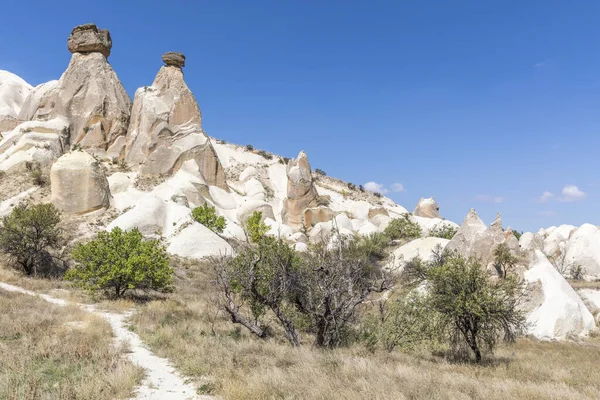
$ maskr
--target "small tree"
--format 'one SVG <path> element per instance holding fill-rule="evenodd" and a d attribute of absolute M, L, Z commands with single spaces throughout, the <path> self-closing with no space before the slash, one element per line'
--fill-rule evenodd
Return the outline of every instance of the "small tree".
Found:
<path fill-rule="evenodd" d="M 33 205 L 19 204 L 7 215 L 0 220 L 0 249 L 9 256 L 12 261 L 22 269 L 26 275 L 36 275 L 40 269 L 50 266 L 54 262 L 49 250 L 58 246 L 62 242 L 61 231 L 58 227 L 60 220 L 60 211 L 53 205 L 49 203 Z"/>
<path fill-rule="evenodd" d="M 513 271 L 515 267 L 518 260 L 511 252 L 507 244 L 505 243 L 501 243 L 495 248 L 493 252 L 494 258 L 494 265 L 500 277 L 506 278 L 508 273 Z"/>
<path fill-rule="evenodd" d="M 269 228 L 262 219 L 262 212 L 258 211 L 254 211 L 252 215 L 247 219 L 246 224 L 246 230 L 251 243 L 258 243 L 266 234 L 269 230 Z"/>
<path fill-rule="evenodd" d="M 397 218 L 390 221 L 389 225 L 385 228 L 384 233 L 393 240 L 400 239 L 415 239 L 421 237 L 422 232 L 420 227 L 417 223 L 410 220 L 410 214 L 404 214 L 399 218 Z"/>
<path fill-rule="evenodd" d="M 390 289 L 393 285 L 393 277 L 391 273 L 373 263 L 357 239 L 340 236 L 330 243 L 320 242 L 303 255 L 304 261 L 297 277 L 292 300 L 300 313 L 308 317 L 310 329 L 315 336 L 315 345 L 319 347 L 336 347 L 345 343 L 352 323 L 356 321 L 359 308 L 372 293 Z"/>
<path fill-rule="evenodd" d="M 216 208 L 208 205 L 206 202 L 203 206 L 194 208 L 192 211 L 192 218 L 196 221 L 200 223 L 210 229 L 216 233 L 222 233 L 226 226 L 226 221 L 224 217 L 216 215 Z"/>
<path fill-rule="evenodd" d="M 292 346 L 300 346 L 300 336 L 291 317 L 290 309 L 286 306 L 288 297 L 292 292 L 300 260 L 295 250 L 283 240 L 265 236 L 259 239 L 256 246 L 249 246 L 244 249 L 234 258 L 223 257 L 212 259 L 217 278 L 216 283 L 221 295 L 221 305 L 231 318 L 232 322 L 243 325 L 260 338 L 266 338 L 268 331 L 262 320 L 266 310 L 272 311 L 282 327 L 288 340 Z"/>
<path fill-rule="evenodd" d="M 315 174 L 319 175 L 320 176 L 325 176 L 327 175 L 325 171 L 321 169 L 317 168 L 315 170 Z"/>
<path fill-rule="evenodd" d="M 450 225 L 443 224 L 443 225 L 435 227 L 435 228 L 430 231 L 429 235 L 432 237 L 436 237 L 450 240 L 454 237 L 458 230 L 459 229 Z"/>
<path fill-rule="evenodd" d="M 164 247 L 156 240 L 145 240 L 137 227 L 130 231 L 124 231 L 117 227 L 110 232 L 100 232 L 94 240 L 84 244 L 78 244 L 72 252 L 72 256 L 77 265 L 68 271 L 65 278 L 70 280 L 83 289 L 93 292 L 101 290 L 108 294 L 112 293 L 116 298 L 122 297 L 128 290 L 134 289 L 153 290 L 161 292 L 168 292 L 172 290 L 174 270 L 169 266 L 169 258 Z"/>
<path fill-rule="evenodd" d="M 506 279 L 492 280 L 478 262 L 473 259 L 466 259 L 459 255 L 453 254 L 446 257 L 441 264 L 431 266 L 427 272 L 427 282 L 428 294 L 426 300 L 428 308 L 433 313 L 431 317 L 435 324 L 438 337 L 450 343 L 453 354 L 458 355 L 470 350 L 474 355 L 477 362 L 482 361 L 482 351 L 493 352 L 500 338 L 508 342 L 514 342 L 517 336 L 523 333 L 527 325 L 524 314 L 518 307 L 523 291 L 522 285 L 512 275 Z"/>

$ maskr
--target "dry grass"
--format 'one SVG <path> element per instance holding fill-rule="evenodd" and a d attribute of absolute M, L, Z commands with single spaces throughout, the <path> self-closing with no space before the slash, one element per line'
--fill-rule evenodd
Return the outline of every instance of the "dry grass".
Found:
<path fill-rule="evenodd" d="M 123 356 L 127 349 L 114 347 L 111 329 L 107 322 L 98 317 L 86 313 L 75 307 L 60 307 L 31 296 L 0 291 L 0 399 L 125 399 L 131 397 L 134 387 L 140 383 L 144 373 L 142 369 L 133 365 Z"/>
<path fill-rule="evenodd" d="M 372 354 L 359 345 L 331 351 L 321 351 L 306 344 L 297 350 L 282 342 L 274 339 L 263 341 L 254 338 L 244 330 L 228 322 L 224 315 L 215 316 L 215 310 L 210 303 L 210 276 L 202 266 L 188 265 L 178 269 L 177 292 L 170 300 L 153 302 L 142 306 L 133 321 L 134 328 L 155 352 L 170 359 L 185 374 L 199 378 L 200 392 L 220 395 L 228 399 L 366 399 L 598 399 L 600 395 L 600 370 L 596 367 L 600 356 L 600 341 L 594 338 L 582 343 L 540 342 L 528 339 L 520 340 L 514 347 L 501 347 L 493 360 L 483 367 L 470 364 L 454 364 L 425 351 L 410 355 L 398 352 L 390 353 L 380 352 Z"/>
<path fill-rule="evenodd" d="M 596 289 L 600 290 L 600 281 L 596 281 L 574 280 L 568 280 L 569 284 L 575 289 Z"/>

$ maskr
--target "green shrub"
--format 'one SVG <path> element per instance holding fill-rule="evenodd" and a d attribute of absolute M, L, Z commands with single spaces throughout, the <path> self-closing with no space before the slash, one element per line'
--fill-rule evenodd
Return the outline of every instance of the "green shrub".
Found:
<path fill-rule="evenodd" d="M 430 231 L 429 236 L 434 237 L 446 239 L 450 240 L 454 237 L 458 230 L 458 228 L 449 225 L 443 224 L 444 225 L 439 225 L 435 228 Z"/>
<path fill-rule="evenodd" d="M 520 240 L 521 236 L 522 236 L 523 232 L 519 232 L 515 230 L 512 230 L 513 235 L 518 239 L 516 240 Z"/>
<path fill-rule="evenodd" d="M 254 151 L 254 147 L 251 145 L 249 144 L 245 146 L 246 150 L 249 151 Z"/>
<path fill-rule="evenodd" d="M 524 287 L 512 276 L 506 279 L 491 279 L 485 270 L 475 259 L 468 259 L 456 254 L 446 257 L 443 263 L 431 266 L 426 274 L 427 290 L 426 302 L 427 308 L 432 312 L 431 321 L 435 321 L 435 332 L 438 339 L 449 344 L 453 355 L 462 358 L 471 351 L 477 362 L 481 362 L 483 351 L 493 352 L 499 340 L 514 342 L 517 336 L 524 333 L 527 326 L 525 314 L 518 308 Z"/>
<path fill-rule="evenodd" d="M 192 218 L 196 221 L 207 227 L 216 233 L 222 233 L 226 226 L 226 219 L 222 216 L 217 216 L 215 207 L 209 206 L 206 202 L 203 206 L 194 208 L 192 211 Z"/>
<path fill-rule="evenodd" d="M 42 270 L 52 266 L 54 261 L 49 252 L 50 249 L 58 247 L 62 243 L 61 231 L 58 225 L 61 219 L 60 212 L 54 205 L 49 203 L 33 205 L 18 204 L 11 212 L 0 220 L 0 250 L 7 254 L 11 260 L 22 269 L 26 275 L 36 275 Z"/>
<path fill-rule="evenodd" d="M 266 159 L 270 160 L 273 159 L 273 155 L 264 150 L 259 150 L 257 153 Z"/>
<path fill-rule="evenodd" d="M 360 247 L 365 253 L 368 257 L 374 260 L 384 260 L 387 256 L 386 249 L 390 244 L 390 238 L 386 234 L 379 232 L 375 232 L 367 235 L 360 236 L 358 241 Z"/>
<path fill-rule="evenodd" d="M 322 176 L 326 176 L 327 175 L 325 171 L 321 169 L 317 168 L 316 170 L 315 168 L 315 173 L 318 175 Z"/>
<path fill-rule="evenodd" d="M 269 230 L 269 228 L 262 219 L 262 212 L 258 211 L 254 211 L 252 215 L 247 219 L 246 224 L 246 230 L 251 243 L 258 243 L 266 234 Z"/>
<path fill-rule="evenodd" d="M 494 258 L 494 266 L 498 273 L 501 278 L 506 278 L 508 273 L 512 271 L 515 267 L 517 262 L 518 261 L 516 257 L 512 255 L 510 249 L 506 243 L 501 243 L 495 248 L 493 252 Z"/>
<path fill-rule="evenodd" d="M 152 290 L 163 292 L 173 291 L 173 270 L 169 264 L 169 258 L 164 247 L 156 240 L 145 240 L 140 231 L 136 228 L 130 231 L 124 231 L 117 227 L 110 232 L 100 232 L 94 240 L 84 244 L 78 244 L 72 252 L 72 258 L 77 264 L 67 272 L 65 277 L 80 287 L 91 292 L 102 291 L 115 297 L 120 298 L 129 290 L 135 289 Z"/>
<path fill-rule="evenodd" d="M 411 222 L 409 214 L 405 214 L 398 218 L 394 219 L 390 221 L 389 225 L 385 228 L 384 233 L 393 240 L 402 239 L 415 239 L 421 237 L 422 232 L 420 226 L 415 222 Z"/>
<path fill-rule="evenodd" d="M 356 190 L 357 188 L 355 184 L 351 183 L 347 183 L 347 185 L 348 189 L 352 190 Z"/>

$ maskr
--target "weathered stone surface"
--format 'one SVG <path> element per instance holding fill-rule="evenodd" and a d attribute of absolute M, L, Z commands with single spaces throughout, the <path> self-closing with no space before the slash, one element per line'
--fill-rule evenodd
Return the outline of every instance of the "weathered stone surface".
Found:
<path fill-rule="evenodd" d="M 182 53 L 176 52 L 167 52 L 162 55 L 162 59 L 164 63 L 168 66 L 172 66 L 183 67 L 185 66 L 185 57 Z"/>
<path fill-rule="evenodd" d="M 387 210 L 382 207 L 373 207 L 375 208 L 370 208 L 368 212 L 368 220 L 372 220 L 376 215 L 380 215 L 389 216 L 389 214 Z"/>
<path fill-rule="evenodd" d="M 439 207 L 436 201 L 432 198 L 421 198 L 413 212 L 414 217 L 415 216 L 429 218 L 441 218 L 439 211 Z"/>
<path fill-rule="evenodd" d="M 245 199 L 237 208 L 236 213 L 239 220 L 242 225 L 244 225 L 249 217 L 256 211 L 261 212 L 263 221 L 267 218 L 275 219 L 273 209 L 271 205 L 263 201 L 258 199 L 251 199 Z"/>
<path fill-rule="evenodd" d="M 135 96 L 125 149 L 125 159 L 130 165 L 140 168 L 142 175 L 170 175 L 179 170 L 182 164 L 189 160 L 194 160 L 207 185 L 216 186 L 228 190 L 223 168 L 209 139 L 202 129 L 200 109 L 192 93 L 185 82 L 180 68 L 167 66 L 160 69 L 152 85 L 138 89 Z"/>
<path fill-rule="evenodd" d="M 309 208 L 304 210 L 303 215 L 304 225 L 306 229 L 310 229 L 310 228 L 318 223 L 322 222 L 326 222 L 332 220 L 334 215 L 333 211 L 329 207 L 319 206 L 321 207 Z"/>
<path fill-rule="evenodd" d="M 92 23 L 88 24 L 80 25 L 73 29 L 68 39 L 68 48 L 71 53 L 84 53 L 97 52 L 102 54 L 107 58 L 109 57 L 112 46 L 112 42 L 109 31 L 107 30 L 98 29 L 96 25 Z"/>
<path fill-rule="evenodd" d="M 81 151 L 74 151 L 60 157 L 52 166 L 50 175 L 51 183 L 51 202 L 59 209 L 70 214 L 82 214 L 109 207 L 111 196 L 108 181 L 99 163 L 88 153 Z"/>
<path fill-rule="evenodd" d="M 47 90 L 39 100 L 38 107 L 30 119 L 45 120 L 62 117 L 68 119 L 70 126 L 70 136 L 68 141 L 70 145 L 78 144 L 91 152 L 103 155 L 110 146 L 121 136 L 126 134 L 129 120 L 131 101 L 113 69 L 102 54 L 95 52 L 87 54 L 81 53 L 73 54 L 69 65 L 56 86 Z"/>
<path fill-rule="evenodd" d="M 30 121 L 24 122 L 16 127 L 13 131 L 6 133 L 6 135 L 0 142 L 0 170 L 8 173 L 25 171 L 27 167 L 30 163 L 36 163 L 42 167 L 49 166 L 59 157 L 63 154 L 68 140 L 68 122 L 63 118 L 58 118 L 48 121 Z"/>
<path fill-rule="evenodd" d="M 600 279 L 600 230 L 597 226 L 589 224 L 584 224 L 573 232 L 566 244 L 564 262 L 568 273 L 573 267 L 580 266 L 584 268 L 584 279 L 591 280 Z"/>
<path fill-rule="evenodd" d="M 287 190 L 287 198 L 284 205 L 283 216 L 284 223 L 295 229 L 300 229 L 302 226 L 302 217 L 305 209 L 317 206 L 318 193 L 313 183 L 311 168 L 306 153 L 302 150 L 296 159 L 290 160 L 287 166 L 287 175 L 288 179 Z"/>
<path fill-rule="evenodd" d="M 487 228 L 474 209 L 471 209 L 455 235 L 448 244 L 446 248 L 452 251 L 454 250 L 466 257 L 474 257 L 486 260 L 490 258 L 494 241 Z M 486 261 L 483 265 L 487 265 Z"/>

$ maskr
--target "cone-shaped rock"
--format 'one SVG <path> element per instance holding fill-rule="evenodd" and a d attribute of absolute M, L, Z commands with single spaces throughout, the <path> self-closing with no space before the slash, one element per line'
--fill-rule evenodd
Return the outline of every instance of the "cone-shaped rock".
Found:
<path fill-rule="evenodd" d="M 421 198 L 414 210 L 413 215 L 421 217 L 430 218 L 441 218 L 439 211 L 439 207 L 436 201 L 432 198 Z"/>
<path fill-rule="evenodd" d="M 176 65 L 167 65 L 160 69 L 152 85 L 138 89 L 135 95 L 125 149 L 125 160 L 133 166 L 140 166 L 143 175 L 168 175 L 177 171 L 185 161 L 194 160 L 207 184 L 227 189 L 224 171 L 216 153 L 209 139 L 202 129 L 200 110 L 195 98 L 185 82 L 181 67 Z"/>
<path fill-rule="evenodd" d="M 481 259 L 485 257 L 487 259 L 492 250 L 493 240 L 485 225 L 476 212 L 475 209 L 471 209 L 465 218 L 462 224 L 455 235 L 448 244 L 446 248 L 452 251 L 455 250 L 460 254 L 466 257 L 474 256 Z"/>
<path fill-rule="evenodd" d="M 60 157 L 52 166 L 50 175 L 51 181 L 51 202 L 59 209 L 70 214 L 81 214 L 109 207 L 111 195 L 107 179 L 98 161 L 86 152 L 80 151 L 74 151 Z"/>
<path fill-rule="evenodd" d="M 30 119 L 45 120 L 62 117 L 70 122 L 69 145 L 78 144 L 96 153 L 103 153 L 120 137 L 126 135 L 131 104 L 131 100 L 106 58 L 110 52 L 112 44 L 108 31 L 97 29 L 95 25 L 89 24 L 74 28 L 68 43 L 69 50 L 73 52 L 69 65 L 57 84 L 45 92 L 38 101 L 36 100 L 37 109 L 32 114 L 30 107 L 27 112 Z"/>
<path fill-rule="evenodd" d="M 302 225 L 302 218 L 305 209 L 317 206 L 318 193 L 313 183 L 311 168 L 306 153 L 302 150 L 296 159 L 290 160 L 287 167 L 287 176 L 288 180 L 287 189 L 287 198 L 285 202 L 283 213 L 283 221 L 294 229 L 299 229 Z"/>

